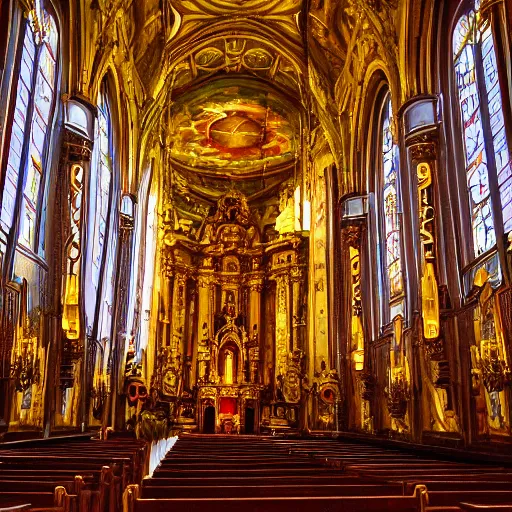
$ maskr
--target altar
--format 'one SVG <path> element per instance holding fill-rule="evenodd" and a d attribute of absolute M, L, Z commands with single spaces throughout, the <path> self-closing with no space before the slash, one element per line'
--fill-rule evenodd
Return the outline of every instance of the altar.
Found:
<path fill-rule="evenodd" d="M 181 234 L 169 220 L 170 229 L 163 229 L 162 257 L 164 262 L 160 295 L 161 312 L 158 328 L 158 357 L 151 388 L 158 391 L 160 402 L 169 404 L 169 422 L 174 433 L 185 431 L 209 433 L 238 434 L 282 433 L 297 434 L 310 424 L 317 429 L 317 418 L 309 419 L 317 401 L 315 397 L 321 389 L 310 385 L 318 380 L 314 373 L 308 376 L 306 356 L 309 349 L 307 328 L 307 298 L 308 236 L 292 229 L 294 191 L 287 184 L 282 190 L 282 212 L 267 225 L 249 206 L 247 199 L 241 192 L 233 190 L 223 195 L 198 229 L 195 241 L 191 241 L 189 232 Z M 336 383 L 332 388 L 338 393 Z"/>

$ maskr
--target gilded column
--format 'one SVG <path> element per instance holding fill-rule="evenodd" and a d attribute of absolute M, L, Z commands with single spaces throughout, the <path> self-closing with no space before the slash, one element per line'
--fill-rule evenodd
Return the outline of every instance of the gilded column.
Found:
<path fill-rule="evenodd" d="M 263 289 L 263 277 L 256 276 L 249 281 L 249 288 L 250 292 L 249 299 L 249 326 L 248 324 L 249 343 L 250 381 L 254 383 L 260 381 L 260 337 L 261 315 L 261 293 Z"/>
<path fill-rule="evenodd" d="M 212 288 L 211 284 L 212 278 L 212 270 L 203 269 L 199 271 L 198 282 L 198 293 L 197 310 L 198 326 L 196 336 L 196 347 L 193 352 L 192 369 L 192 382 L 206 383 L 208 375 L 207 374 L 208 363 L 210 356 L 210 352 L 209 347 L 214 335 L 212 322 L 213 318 L 211 299 Z"/>
<path fill-rule="evenodd" d="M 438 241 L 438 217 L 436 209 L 436 187 L 438 163 L 438 139 L 437 98 L 433 96 L 422 96 L 412 100 L 404 107 L 403 116 L 406 146 L 408 150 L 409 166 L 413 174 L 410 178 L 416 178 L 417 212 L 416 236 L 419 240 L 419 254 L 416 253 L 419 288 L 417 308 L 420 312 L 416 334 L 420 348 L 416 358 L 404 357 L 405 365 L 413 365 L 409 371 L 414 375 L 421 375 L 423 386 L 426 392 L 421 399 L 425 401 L 425 408 L 412 407 L 414 411 L 422 410 L 427 415 L 423 418 L 415 417 L 417 435 L 425 428 L 441 431 L 458 431 L 458 422 L 453 406 L 449 361 L 441 326 L 439 282 Z M 399 401 L 400 395 L 407 395 L 404 385 L 393 381 L 390 388 L 396 391 L 395 404 Z M 401 339 L 402 326 L 394 325 L 395 340 Z M 411 385 L 410 378 L 407 378 L 409 388 Z M 423 426 L 418 423 L 422 420 Z"/>
<path fill-rule="evenodd" d="M 305 324 L 305 319 L 303 318 L 302 295 L 302 284 L 303 272 L 298 268 L 294 268 L 292 271 L 292 316 L 293 320 L 292 325 L 293 325 L 292 342 L 292 352 L 303 349 L 302 335 L 302 329 Z"/>
<path fill-rule="evenodd" d="M 275 364 L 275 374 L 276 384 L 279 389 L 280 386 L 280 379 L 284 379 L 286 373 L 290 334 L 288 318 L 289 306 L 289 275 L 279 275 L 276 279 L 276 300 L 277 304 L 276 311 L 276 329 Z"/>
<path fill-rule="evenodd" d="M 92 376 L 87 374 L 87 351 L 85 331 L 83 327 L 83 269 L 84 261 L 82 257 L 84 232 L 83 223 L 86 218 L 83 200 L 87 189 L 86 185 L 92 149 L 92 144 L 89 138 L 69 129 L 65 129 L 63 151 L 61 159 L 61 164 L 64 168 L 67 186 L 68 212 L 69 217 L 64 222 L 66 237 L 61 237 L 67 240 L 63 248 L 65 262 L 63 266 L 64 270 L 64 287 L 62 295 L 62 320 L 61 324 L 63 336 L 60 358 L 60 387 L 75 387 L 81 391 L 81 405 L 79 414 L 83 423 L 87 423 L 88 390 Z M 76 382 L 68 377 L 82 374 L 82 382 Z M 74 425 L 78 423 L 78 418 L 72 418 L 69 423 Z M 48 388 L 52 388 L 58 384 L 54 382 Z M 49 360 L 49 369 L 54 365 Z M 54 378 L 48 374 L 49 379 Z M 68 370 L 74 367 L 74 371 Z"/>

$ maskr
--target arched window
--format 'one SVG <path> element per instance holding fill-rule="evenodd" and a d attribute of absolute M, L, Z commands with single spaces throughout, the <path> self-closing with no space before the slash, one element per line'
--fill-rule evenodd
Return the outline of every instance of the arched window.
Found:
<path fill-rule="evenodd" d="M 393 138 L 392 128 L 393 120 L 393 114 L 390 94 L 388 93 L 384 99 L 378 125 L 379 130 L 377 158 L 379 171 L 377 178 L 377 213 L 379 220 L 379 253 L 381 277 L 381 299 L 382 323 L 387 324 L 398 314 L 403 315 L 403 303 L 404 285 L 402 255 L 402 241 L 400 211 L 400 188 L 399 149 Z"/>
<path fill-rule="evenodd" d="M 114 272 L 116 249 L 116 224 L 117 220 L 116 209 L 118 195 L 114 178 L 115 160 L 115 148 L 111 109 L 106 79 L 100 88 L 97 103 L 98 118 L 97 118 L 93 153 L 89 183 L 88 228 L 88 245 L 87 250 L 85 287 L 87 327 L 89 334 L 93 334 L 94 326 L 98 341 L 103 337 L 110 339 L 110 331 L 112 311 L 114 280 Z"/>
<path fill-rule="evenodd" d="M 3 229 L 9 233 L 16 215 L 16 200 L 19 189 L 22 193 L 19 229 L 19 242 L 33 250 L 37 239 L 38 227 L 38 218 L 43 193 L 44 171 L 46 164 L 50 135 L 50 127 L 55 106 L 57 69 L 58 31 L 54 18 L 42 7 L 42 2 L 36 2 L 36 7 L 29 15 L 24 27 L 23 43 L 12 126 L 0 217 Z"/>
<path fill-rule="evenodd" d="M 96 200 L 94 222 L 94 235 L 92 239 L 93 246 L 92 259 L 93 268 L 92 275 L 94 287 L 98 286 L 100 271 L 103 265 L 103 256 L 108 224 L 108 218 L 110 202 L 112 178 L 112 138 L 111 117 L 108 102 L 103 88 L 99 93 L 98 102 L 98 117 L 96 138 L 95 142 L 96 158 L 96 162 L 95 171 L 92 176 L 94 183 L 96 192 L 95 196 Z"/>
<path fill-rule="evenodd" d="M 453 59 L 459 104 L 459 111 L 463 138 L 467 188 L 469 198 L 474 258 L 486 253 L 495 247 L 497 239 L 505 233 L 512 231 L 512 168 L 505 124 L 493 31 L 491 24 L 483 19 L 479 8 L 481 3 L 477 0 L 471 3 L 471 8 L 458 19 L 453 34 Z"/>

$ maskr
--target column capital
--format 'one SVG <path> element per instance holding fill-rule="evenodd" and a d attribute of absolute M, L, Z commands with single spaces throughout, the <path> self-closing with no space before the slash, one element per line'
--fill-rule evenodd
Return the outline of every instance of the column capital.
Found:
<path fill-rule="evenodd" d="M 351 224 L 345 226 L 342 230 L 342 241 L 352 247 L 357 247 L 360 245 L 362 234 L 362 226 L 359 224 L 355 225 Z"/>
<path fill-rule="evenodd" d="M 432 135 L 434 134 L 423 134 L 423 135 L 414 137 L 408 141 L 408 146 L 410 153 L 413 162 L 428 161 L 426 162 L 437 160 L 437 138 Z"/>
<path fill-rule="evenodd" d="M 68 128 L 64 128 L 63 133 L 63 144 L 67 162 L 71 163 L 80 162 L 90 162 L 92 151 L 92 142 L 84 136 L 78 134 Z"/>

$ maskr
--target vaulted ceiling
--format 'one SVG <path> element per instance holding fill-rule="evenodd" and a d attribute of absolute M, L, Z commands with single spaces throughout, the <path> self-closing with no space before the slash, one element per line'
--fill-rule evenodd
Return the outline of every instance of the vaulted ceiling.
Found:
<path fill-rule="evenodd" d="M 119 73 L 120 88 L 128 105 L 127 122 L 131 129 L 128 165 L 128 187 L 134 191 L 152 146 L 164 145 L 171 159 L 165 164 L 175 183 L 186 183 L 189 192 L 212 203 L 221 191 L 235 184 L 250 198 L 257 199 L 274 192 L 278 183 L 300 172 L 303 144 L 319 125 L 340 170 L 353 166 L 347 158 L 357 112 L 358 90 L 364 87 L 366 71 L 377 61 L 390 68 L 398 63 L 399 14 L 398 0 L 84 0 L 81 4 L 81 16 L 89 21 L 83 29 L 81 53 L 84 64 L 79 78 L 81 93 L 94 98 L 94 89 L 110 60 Z M 345 172 L 342 179 L 350 181 L 353 177 Z M 389 75 L 399 75 L 394 68 Z"/>
<path fill-rule="evenodd" d="M 307 97 L 305 83 L 306 57 L 302 24 L 302 1 L 298 0 L 191 0 L 166 3 L 144 2 L 136 16 L 139 37 L 134 45 L 134 62 L 143 90 L 152 94 L 153 102 L 145 108 L 144 131 L 157 131 L 169 149 L 170 155 L 168 170 L 171 174 L 173 201 L 186 216 L 187 208 L 193 216 L 197 207 L 190 197 L 212 204 L 226 191 L 236 186 L 252 202 L 268 196 L 277 196 L 277 189 L 281 183 L 297 173 L 300 165 L 301 136 L 307 110 Z"/>

